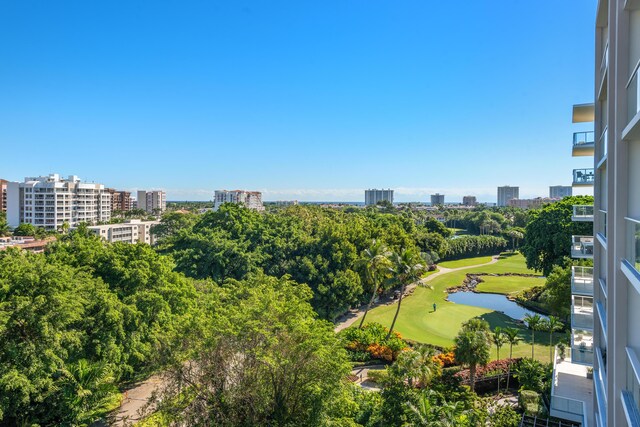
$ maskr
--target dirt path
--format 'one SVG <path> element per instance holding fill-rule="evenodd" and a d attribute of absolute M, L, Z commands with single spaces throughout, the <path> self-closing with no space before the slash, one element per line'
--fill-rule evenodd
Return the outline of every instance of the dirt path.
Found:
<path fill-rule="evenodd" d="M 456 271 L 474 268 L 494 264 L 499 261 L 499 256 L 497 255 L 492 257 L 491 261 L 481 264 L 474 265 L 455 268 L 438 267 L 439 271 L 417 282 L 407 286 L 405 292 L 408 293 L 416 287 L 418 283 L 425 284 L 431 281 L 436 277 Z M 356 322 L 364 313 L 366 305 L 364 305 L 357 310 L 353 310 L 342 316 L 336 325 L 333 331 L 338 332 L 347 328 Z M 381 304 L 373 304 L 372 309 L 379 305 Z"/>

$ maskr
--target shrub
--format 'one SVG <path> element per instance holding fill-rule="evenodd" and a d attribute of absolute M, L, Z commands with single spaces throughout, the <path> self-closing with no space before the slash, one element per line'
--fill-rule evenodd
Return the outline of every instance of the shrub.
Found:
<path fill-rule="evenodd" d="M 345 347 L 349 352 L 358 354 L 358 356 L 349 356 L 354 360 L 362 360 L 362 353 L 368 353 L 371 358 L 379 359 L 388 362 L 394 361 L 402 350 L 406 349 L 407 345 L 399 333 L 395 332 L 387 339 L 388 329 L 377 322 L 366 325 L 360 329 L 354 327 L 343 330 L 339 334 L 345 343 Z"/>
<path fill-rule="evenodd" d="M 537 392 L 530 390 L 521 390 L 518 399 L 518 403 L 521 410 L 530 415 L 537 415 L 539 412 L 539 395 Z"/>
<path fill-rule="evenodd" d="M 551 385 L 552 369 L 551 364 L 544 364 L 536 360 L 525 358 L 517 362 L 514 366 L 515 377 L 517 378 L 521 388 L 521 390 L 532 390 L 538 393 L 545 393 L 549 390 Z"/>
<path fill-rule="evenodd" d="M 433 361 L 438 364 L 442 367 L 444 368 L 453 366 L 456 364 L 455 360 L 455 356 L 453 352 L 452 351 L 444 353 L 441 353 L 433 357 Z"/>
<path fill-rule="evenodd" d="M 367 374 L 367 379 L 374 382 L 378 384 L 384 384 L 387 382 L 388 378 L 388 372 L 385 368 L 385 370 L 369 370 Z"/>

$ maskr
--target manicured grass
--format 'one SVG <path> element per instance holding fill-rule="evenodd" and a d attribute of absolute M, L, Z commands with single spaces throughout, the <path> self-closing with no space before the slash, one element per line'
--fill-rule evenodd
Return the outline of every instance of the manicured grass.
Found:
<path fill-rule="evenodd" d="M 482 264 L 486 264 L 492 260 L 492 256 L 483 256 L 479 257 L 469 258 L 464 259 L 448 261 L 440 262 L 438 265 L 442 267 L 449 268 L 455 268 L 464 267 Z"/>
<path fill-rule="evenodd" d="M 435 277 L 426 282 L 434 289 L 423 287 L 416 288 L 413 295 L 404 299 L 395 329 L 405 338 L 420 342 L 428 343 L 444 347 L 450 347 L 462 324 L 473 317 L 481 317 L 488 321 L 493 330 L 496 326 L 518 328 L 523 342 L 514 347 L 514 357 L 531 356 L 531 333 L 525 326 L 503 314 L 482 308 L 452 303 L 446 300 L 446 288 L 461 284 L 466 274 L 474 272 L 499 273 L 513 272 L 534 274 L 524 266 L 524 258 L 518 254 L 506 254 L 496 264 L 452 272 Z M 389 327 L 395 313 L 396 304 L 377 307 L 368 313 L 367 322 L 377 322 Z M 548 338 L 548 333 L 536 332 L 535 356 L 543 361 L 549 361 L 549 355 Z M 511 292 L 511 286 L 505 283 L 492 284 Z M 501 349 L 501 358 L 508 357 L 508 346 Z M 466 265 L 481 264 L 482 260 L 491 257 L 480 257 L 480 262 L 470 262 Z M 529 285 L 537 278 L 526 278 Z M 433 302 L 437 303 L 437 311 L 433 311 Z M 491 357 L 496 357 L 494 345 Z M 555 342 L 562 334 L 556 334 Z"/>
<path fill-rule="evenodd" d="M 476 290 L 479 292 L 487 293 L 510 294 L 516 293 L 537 286 L 541 286 L 545 283 L 544 279 L 537 277 L 507 276 L 482 276 L 483 282 L 477 285 Z"/>
<path fill-rule="evenodd" d="M 427 277 L 438 272 L 439 270 L 437 267 L 435 270 L 426 272 L 426 273 L 422 275 L 422 279 L 423 278 Z"/>

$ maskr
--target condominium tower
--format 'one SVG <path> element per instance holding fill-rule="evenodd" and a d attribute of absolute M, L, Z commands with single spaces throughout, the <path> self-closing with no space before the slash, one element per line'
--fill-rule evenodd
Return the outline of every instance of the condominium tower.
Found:
<path fill-rule="evenodd" d="M 6 212 L 7 204 L 6 206 L 7 194 L 7 187 L 8 181 L 4 180 L 5 179 L 0 179 L 0 212 Z"/>
<path fill-rule="evenodd" d="M 166 193 L 163 191 L 151 191 L 139 190 L 137 193 L 137 209 L 141 209 L 150 214 L 160 214 L 166 210 Z"/>
<path fill-rule="evenodd" d="M 70 176 L 66 179 L 61 178 L 57 173 L 42 177 L 28 177 L 22 182 L 8 182 L 7 187 L 7 219 L 9 226 L 16 227 L 21 223 L 27 223 L 50 230 L 56 230 L 67 222 L 72 228 L 82 223 L 93 224 L 110 220 L 111 214 L 111 197 L 102 184 L 82 182 L 77 176 Z"/>
<path fill-rule="evenodd" d="M 566 186 L 558 185 L 556 186 L 550 186 L 549 189 L 549 198 L 556 199 L 561 199 L 565 197 L 569 197 L 572 196 L 572 186 Z"/>
<path fill-rule="evenodd" d="M 106 190 L 111 194 L 111 206 L 112 212 L 117 211 L 128 211 L 132 209 L 132 202 L 131 193 L 127 191 L 120 191 L 110 188 Z"/>
<path fill-rule="evenodd" d="M 445 196 L 446 195 L 437 193 L 430 196 L 431 202 L 431 206 L 444 205 L 445 201 Z"/>
<path fill-rule="evenodd" d="M 379 202 L 384 201 L 388 201 L 393 204 L 394 194 L 394 190 L 388 189 L 387 190 L 381 189 L 380 190 L 376 189 L 365 190 L 365 205 L 369 206 L 370 205 L 375 205 Z"/>
<path fill-rule="evenodd" d="M 477 205 L 477 198 L 474 196 L 464 196 L 462 202 L 463 205 L 466 206 L 473 206 Z"/>
<path fill-rule="evenodd" d="M 218 210 L 223 203 L 230 203 L 239 204 L 245 206 L 246 208 L 260 211 L 265 210 L 262 201 L 262 193 L 257 191 L 233 190 L 216 190 L 214 196 L 214 210 Z"/>
<path fill-rule="evenodd" d="M 519 199 L 519 187 L 507 186 L 497 187 L 497 206 L 507 206 L 508 201 L 512 199 Z"/>

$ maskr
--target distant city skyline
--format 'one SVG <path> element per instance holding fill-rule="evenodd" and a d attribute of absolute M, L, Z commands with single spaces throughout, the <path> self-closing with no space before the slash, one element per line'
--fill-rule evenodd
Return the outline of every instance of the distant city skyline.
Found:
<path fill-rule="evenodd" d="M 276 5 L 256 0 L 223 3 L 186 0 L 178 7 L 161 3 L 6 2 L 0 15 L 0 143 L 3 160 L 0 178 L 21 181 L 26 175 L 72 174 L 122 190 L 166 189 L 168 200 L 211 200 L 216 188 L 262 190 L 265 200 L 296 199 L 303 201 L 361 201 L 366 188 L 395 188 L 397 201 L 429 201 L 429 195 L 438 191 L 454 202 L 471 193 L 481 201 L 495 201 L 497 185 L 519 185 L 522 197 L 546 196 L 550 185 L 570 184 L 572 168 L 593 167 L 587 159 L 571 159 L 572 131 L 593 130 L 591 125 L 575 128 L 570 122 L 572 104 L 593 100 L 595 0 L 540 0 L 535 6 L 522 2 L 484 1 L 460 5 L 412 0 L 398 3 L 329 0 L 316 3 L 283 0 Z"/>

